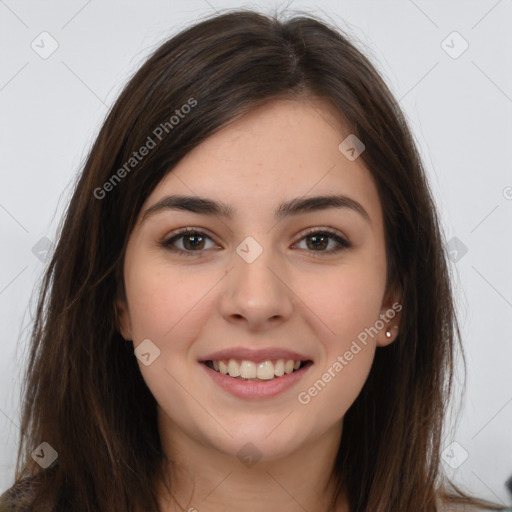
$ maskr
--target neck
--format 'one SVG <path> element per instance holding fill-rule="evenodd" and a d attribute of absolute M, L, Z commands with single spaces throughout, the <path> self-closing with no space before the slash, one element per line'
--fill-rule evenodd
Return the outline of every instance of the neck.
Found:
<path fill-rule="evenodd" d="M 296 451 L 275 459 L 247 459 L 245 463 L 236 456 L 222 452 L 189 436 L 174 423 L 163 412 L 159 410 L 159 424 L 163 446 L 168 462 L 166 470 L 167 481 L 172 493 L 172 499 L 168 490 L 162 487 L 160 508 L 164 512 L 184 511 L 215 512 L 222 510 L 250 510 L 254 512 L 267 512 L 272 509 L 287 512 L 303 512 L 310 509 L 319 512 L 348 512 L 346 495 L 339 495 L 334 509 L 330 506 L 335 492 L 336 480 L 333 476 L 334 463 L 341 436 L 341 422 L 305 446 Z"/>

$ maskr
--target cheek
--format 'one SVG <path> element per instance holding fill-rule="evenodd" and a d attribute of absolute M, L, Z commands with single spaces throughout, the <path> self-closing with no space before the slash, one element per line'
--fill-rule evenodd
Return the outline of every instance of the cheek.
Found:
<path fill-rule="evenodd" d="M 376 345 L 376 323 L 379 319 L 383 294 L 385 290 L 385 259 L 378 257 L 379 253 L 375 248 L 366 254 L 362 253 L 325 273 L 301 277 L 300 288 L 304 296 L 308 297 L 307 306 L 319 317 L 316 319 L 318 339 L 323 345 L 323 354 L 313 376 L 305 385 L 300 402 L 319 414 L 328 415 L 331 422 L 341 418 L 358 396 L 369 374 L 373 361 Z"/>
<path fill-rule="evenodd" d="M 381 295 L 375 291 L 375 282 L 373 287 L 366 283 L 355 272 L 345 275 L 331 276 L 328 289 L 325 295 L 318 294 L 315 298 L 318 308 L 311 307 L 321 312 L 320 317 L 327 328 L 320 327 L 321 332 L 326 334 L 317 337 L 323 346 L 323 353 L 313 374 L 304 384 L 297 399 L 301 405 L 307 408 L 310 417 L 322 417 L 322 424 L 330 424 L 340 420 L 358 397 L 367 379 L 372 366 L 376 347 L 375 331 L 371 329 L 379 318 Z"/>
<path fill-rule="evenodd" d="M 195 407 L 195 402 L 184 389 L 191 388 L 190 373 L 197 361 L 191 359 L 190 347 L 199 334 L 206 317 L 207 292 L 220 278 L 212 273 L 187 272 L 146 259 L 131 262 L 138 270 L 127 277 L 127 294 L 130 298 L 130 309 L 135 346 L 145 339 L 150 339 L 159 349 L 159 356 L 148 367 L 138 360 L 139 367 L 146 384 L 160 406 L 166 413 L 189 431 L 197 430 L 194 424 L 207 424 L 211 419 L 200 406 L 192 412 L 200 417 L 200 421 L 187 423 L 188 416 L 183 412 Z M 192 387 L 189 392 L 194 396 L 201 396 L 200 392 Z"/>
<path fill-rule="evenodd" d="M 304 272 L 297 277 L 296 286 L 297 293 L 317 316 L 323 326 L 325 349 L 330 353 L 344 349 L 357 335 L 375 324 L 381 311 L 382 301 L 385 290 L 386 272 L 385 260 L 377 256 L 379 251 L 368 251 L 368 257 L 363 253 L 355 254 L 338 265 L 330 267 L 314 274 Z"/>
<path fill-rule="evenodd" d="M 130 299 L 130 310 L 134 339 L 149 338 L 157 340 L 162 343 L 173 337 L 173 333 L 185 325 L 189 328 L 194 325 L 193 319 L 194 310 L 198 310 L 198 302 L 211 286 L 206 275 L 201 276 L 197 273 L 179 271 L 179 267 L 173 267 L 152 263 L 149 258 L 145 261 L 140 260 L 132 262 L 136 271 L 126 277 L 126 284 L 127 294 Z"/>

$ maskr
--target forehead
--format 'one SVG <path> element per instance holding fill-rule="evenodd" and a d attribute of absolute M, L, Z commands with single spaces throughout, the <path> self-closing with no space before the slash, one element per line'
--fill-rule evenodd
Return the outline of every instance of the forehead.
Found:
<path fill-rule="evenodd" d="M 371 217 L 378 222 L 381 216 L 379 198 L 372 176 L 360 157 L 353 161 L 348 160 L 339 149 L 340 144 L 350 133 L 333 112 L 328 103 L 319 100 L 303 101 L 277 99 L 256 108 L 214 134 L 192 150 L 164 177 L 147 200 L 146 206 L 150 205 L 169 194 L 196 195 L 220 200 L 233 206 L 235 216 L 273 213 L 278 204 L 291 198 L 332 194 L 344 194 L 363 204 Z"/>

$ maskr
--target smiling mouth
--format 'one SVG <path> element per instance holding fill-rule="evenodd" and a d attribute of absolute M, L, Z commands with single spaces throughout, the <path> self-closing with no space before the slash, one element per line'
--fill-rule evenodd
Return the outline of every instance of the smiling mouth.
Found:
<path fill-rule="evenodd" d="M 304 361 L 288 359 L 267 360 L 257 363 L 246 360 L 241 361 L 233 359 L 215 361 L 209 360 L 204 362 L 209 368 L 216 372 L 227 376 L 237 380 L 246 381 L 262 382 L 275 380 L 287 375 L 298 372 L 308 365 L 314 364 L 309 360 Z"/>

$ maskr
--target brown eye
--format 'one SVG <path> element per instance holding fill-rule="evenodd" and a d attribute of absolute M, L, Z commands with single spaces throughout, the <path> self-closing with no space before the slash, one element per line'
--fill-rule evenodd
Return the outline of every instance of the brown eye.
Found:
<path fill-rule="evenodd" d="M 162 247 L 175 251 L 180 254 L 193 255 L 196 253 L 200 254 L 205 248 L 205 244 L 206 240 L 211 240 L 211 238 L 203 232 L 187 228 L 177 233 L 173 234 L 173 236 L 161 242 Z M 180 240 L 183 248 L 176 247 L 175 244 Z"/>
<path fill-rule="evenodd" d="M 311 252 L 327 253 L 331 254 L 347 248 L 351 247 L 350 243 L 336 233 L 328 230 L 310 230 L 300 241 L 306 240 L 306 248 Z M 331 241 L 335 241 L 334 248 L 335 249 L 325 250 L 329 246 Z"/>
<path fill-rule="evenodd" d="M 213 241 L 206 233 L 188 228 L 173 234 L 173 235 L 160 243 L 162 246 L 168 249 L 184 255 L 200 255 L 208 248 L 204 246 L 208 240 Z M 352 246 L 349 242 L 334 231 L 313 229 L 304 235 L 299 242 L 306 241 L 306 249 L 308 252 L 319 253 L 319 255 L 336 253 Z M 175 246 L 179 241 L 181 244 L 182 248 Z M 328 248 L 334 244 L 334 248 Z"/>

